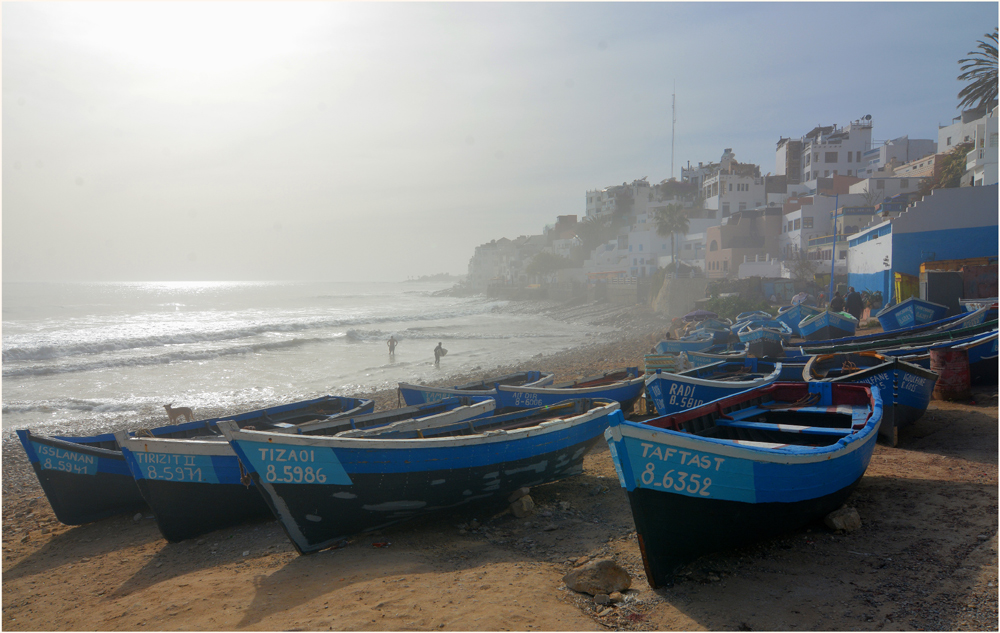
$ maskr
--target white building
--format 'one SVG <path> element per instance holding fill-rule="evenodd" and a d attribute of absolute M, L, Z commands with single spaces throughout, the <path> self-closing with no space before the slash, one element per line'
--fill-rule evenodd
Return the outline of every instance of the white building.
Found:
<path fill-rule="evenodd" d="M 865 167 L 852 174 L 862 178 L 873 177 L 888 166 L 903 165 L 935 154 L 937 150 L 937 142 L 929 139 L 909 139 L 908 135 L 893 140 L 884 142 L 862 153 L 862 157 Z"/>
<path fill-rule="evenodd" d="M 937 152 L 947 153 L 957 145 L 966 142 L 972 142 L 977 136 L 977 129 L 982 119 L 986 118 L 987 114 L 986 109 L 964 110 L 960 116 L 954 118 L 951 124 L 944 126 L 939 126 Z"/>
<path fill-rule="evenodd" d="M 866 198 L 867 202 L 872 206 L 896 195 L 913 193 L 919 190 L 922 178 L 900 177 L 871 177 L 854 184 L 849 187 L 850 194 L 858 194 Z"/>
<path fill-rule="evenodd" d="M 818 126 L 799 139 L 783 138 L 778 141 L 776 152 L 776 175 L 786 175 L 789 184 L 796 184 L 819 178 L 827 178 L 837 174 L 853 176 L 866 168 L 861 155 L 871 149 L 872 131 L 871 115 L 855 121 L 844 127 L 830 126 Z"/>
<path fill-rule="evenodd" d="M 998 183 L 998 146 L 997 109 L 995 108 L 990 114 L 974 122 L 975 126 L 972 140 L 974 147 L 967 155 L 966 169 L 969 173 L 965 175 L 972 186 L 992 185 Z M 967 179 L 963 178 L 963 185 Z"/>

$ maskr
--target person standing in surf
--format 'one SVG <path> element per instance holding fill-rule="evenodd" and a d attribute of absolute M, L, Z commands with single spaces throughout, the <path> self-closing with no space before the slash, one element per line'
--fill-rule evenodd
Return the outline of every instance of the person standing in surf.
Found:
<path fill-rule="evenodd" d="M 387 342 L 390 357 L 393 357 L 395 348 L 398 343 L 394 336 L 390 336 L 390 338 Z"/>
<path fill-rule="evenodd" d="M 434 365 L 439 367 L 440 359 L 446 352 L 443 347 L 440 341 L 435 349 L 434 347 Z"/>

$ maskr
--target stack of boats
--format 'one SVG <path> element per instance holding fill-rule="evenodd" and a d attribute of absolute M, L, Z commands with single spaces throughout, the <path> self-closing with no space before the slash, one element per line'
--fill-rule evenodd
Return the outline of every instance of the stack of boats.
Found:
<path fill-rule="evenodd" d="M 371 400 L 327 396 L 227 417 L 95 437 L 43 437 L 24 429 L 17 433 L 59 521 L 74 525 L 150 507 L 164 538 L 175 542 L 260 516 L 274 516 L 301 554 L 329 547 L 351 535 L 475 501 L 505 503 L 512 492 L 581 473 L 584 455 L 604 436 L 631 507 L 647 577 L 653 587 L 669 585 L 676 569 L 704 554 L 804 526 L 840 506 L 863 476 L 878 436 L 895 446 L 900 428 L 921 418 L 939 375 L 930 369 L 930 352 L 945 348 L 966 350 L 973 382 L 996 381 L 997 335 L 996 302 L 948 318 L 908 301 L 878 314 L 896 322 L 881 333 L 856 336 L 853 316 L 801 305 L 769 313 L 741 313 L 733 323 L 706 316 L 677 338 L 661 342 L 646 359 L 646 373 L 635 367 L 556 384 L 552 373 L 528 371 L 447 387 L 401 383 L 399 408 L 375 412 Z M 650 415 L 631 415 L 638 399 L 645 398 Z M 756 340 L 776 341 L 764 355 Z"/>

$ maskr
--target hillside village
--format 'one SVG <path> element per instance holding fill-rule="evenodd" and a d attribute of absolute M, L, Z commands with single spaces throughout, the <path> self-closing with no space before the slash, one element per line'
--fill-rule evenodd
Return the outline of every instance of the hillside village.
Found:
<path fill-rule="evenodd" d="M 935 268 L 934 262 L 984 257 L 995 267 L 998 250 L 997 106 L 994 100 L 988 106 L 966 111 L 938 130 L 938 138 L 877 140 L 871 115 L 841 125 L 817 126 L 801 135 L 777 139 L 774 168 L 738 162 L 734 150 L 726 148 L 717 162 L 686 163 L 679 178 L 652 184 L 646 178 L 586 191 L 580 214 L 559 216 L 539 234 L 497 239 L 477 247 L 468 267 L 465 291 L 502 297 L 564 299 L 575 296 L 606 297 L 605 288 L 613 288 L 624 302 L 652 300 L 664 277 L 701 280 L 701 290 L 711 281 L 756 278 L 789 281 L 768 285 L 772 300 L 787 301 L 794 292 L 827 288 L 831 277 L 890 302 L 901 284 L 914 295 L 921 268 Z"/>

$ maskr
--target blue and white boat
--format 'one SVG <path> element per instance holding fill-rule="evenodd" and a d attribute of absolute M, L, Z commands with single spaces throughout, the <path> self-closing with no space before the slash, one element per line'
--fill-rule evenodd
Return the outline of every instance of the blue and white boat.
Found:
<path fill-rule="evenodd" d="M 167 541 L 176 542 L 255 519 L 271 516 L 271 511 L 223 436 L 216 430 L 217 434 L 181 439 L 165 437 L 127 436 L 124 432 L 115 435 L 142 497 L 152 510 L 160 532 Z M 346 430 L 375 428 L 401 422 L 431 418 L 461 422 L 468 418 L 492 413 L 496 402 L 488 396 L 464 396 L 374 413 L 369 409 L 281 427 L 236 422 L 237 426 L 283 434 L 328 435 Z"/>
<path fill-rule="evenodd" d="M 753 320 L 748 322 L 739 330 L 738 335 L 746 350 L 747 354 L 761 358 L 778 358 L 784 354 L 784 345 L 789 344 L 792 334 L 791 329 L 784 323 L 774 320 L 765 321 L 761 320 Z"/>
<path fill-rule="evenodd" d="M 747 358 L 741 361 L 719 362 L 677 373 L 657 372 L 646 377 L 646 396 L 653 404 L 658 415 L 665 415 L 688 409 L 741 391 L 761 387 L 776 381 L 782 371 L 781 363 L 763 361 L 756 358 Z"/>
<path fill-rule="evenodd" d="M 739 324 L 749 320 L 760 319 L 764 319 L 768 320 L 773 318 L 773 315 L 765 311 L 759 310 L 757 311 L 747 311 L 739 314 L 735 317 L 734 324 Z"/>
<path fill-rule="evenodd" d="M 416 405 L 440 400 L 444 398 L 460 396 L 496 396 L 496 385 L 539 386 L 551 385 L 554 380 L 554 374 L 540 371 L 524 371 L 506 375 L 490 380 L 475 381 L 448 388 L 406 383 L 399 383 L 398 390 L 404 402 L 408 405 Z"/>
<path fill-rule="evenodd" d="M 808 525 L 841 506 L 864 475 L 873 452 L 882 415 L 882 403 L 878 388 L 859 384 L 813 383 L 777 383 L 746 391 L 686 411 L 640 422 L 615 419 L 605 434 L 620 482 L 629 499 L 647 579 L 652 588 L 670 586 L 678 569 L 705 554 L 740 546 Z"/>
<path fill-rule="evenodd" d="M 947 315 L 949 308 L 943 305 L 915 297 L 911 297 L 901 302 L 887 306 L 878 312 L 876 316 L 884 331 L 893 331 L 917 325 L 927 324 L 942 319 Z"/>
<path fill-rule="evenodd" d="M 58 520 L 66 525 L 79 525 L 115 515 L 145 509 L 146 505 L 118 442 L 112 433 L 86 437 L 50 437 L 38 435 L 26 429 L 16 431 L 19 438 L 44 492 Z M 220 419 L 232 420 L 241 425 L 252 425 L 258 428 L 287 428 L 293 425 L 341 415 L 350 415 L 371 411 L 374 406 L 373 400 L 330 396 L 286 404 L 222 418 L 215 418 L 159 427 L 138 432 L 145 436 L 178 438 L 211 435 Z"/>
<path fill-rule="evenodd" d="M 938 374 L 934 372 L 897 358 L 872 352 L 826 354 L 812 357 L 803 367 L 803 379 L 810 382 L 817 381 L 837 383 L 863 383 L 877 386 L 884 399 L 883 405 L 884 415 L 878 434 L 892 446 L 897 446 L 899 428 L 913 423 L 923 415 L 931 399 Z"/>
<path fill-rule="evenodd" d="M 678 339 L 666 339 L 657 343 L 654 348 L 655 353 L 660 354 L 678 354 L 682 352 L 701 351 L 706 349 L 714 345 L 714 336 L 711 332 L 701 331 Z"/>
<path fill-rule="evenodd" d="M 932 345 L 924 347 L 905 347 L 879 351 L 883 354 L 896 357 L 926 369 L 930 369 L 930 349 L 954 349 L 967 351 L 971 384 L 976 385 L 996 384 L 998 372 L 998 333 L 996 329 L 991 332 L 976 335 L 942 344 Z"/>
<path fill-rule="evenodd" d="M 806 318 L 818 314 L 823 311 L 823 309 L 801 303 L 790 306 L 786 306 L 779 308 L 778 314 L 774 319 L 783 323 L 789 327 L 795 336 L 801 336 L 799 329 L 799 323 Z"/>
<path fill-rule="evenodd" d="M 837 312 L 825 310 L 817 314 L 804 318 L 799 324 L 800 335 L 810 341 L 828 340 L 854 336 L 859 322 L 853 316 L 845 312 Z"/>
<path fill-rule="evenodd" d="M 873 333 L 865 335 L 844 337 L 836 339 L 797 342 L 798 346 L 804 349 L 873 343 L 889 345 L 897 341 L 913 337 L 932 336 L 949 332 L 957 332 L 961 335 L 983 332 L 995 327 L 995 322 L 991 326 L 987 321 L 987 309 L 983 308 L 972 313 L 962 313 L 926 324 L 913 326 L 894 331 Z"/>
<path fill-rule="evenodd" d="M 620 370 L 607 372 L 602 374 L 542 387 L 499 385 L 495 397 L 497 401 L 497 408 L 500 412 L 520 408 L 532 408 L 553 405 L 568 399 L 586 398 L 617 401 L 622 410 L 628 412 L 642 395 L 646 376 L 635 367 L 628 367 Z"/>
<path fill-rule="evenodd" d="M 355 533 L 379 529 L 408 519 L 473 502 L 505 504 L 509 495 L 521 487 L 532 487 L 581 473 L 584 455 L 598 442 L 611 421 L 624 419 L 617 403 L 609 401 L 573 400 L 552 406 L 472 419 L 460 424 L 433 418 L 368 430 L 346 431 L 330 436 L 277 434 L 247 430 L 223 423 L 220 427 L 300 554 L 321 550 Z"/>

